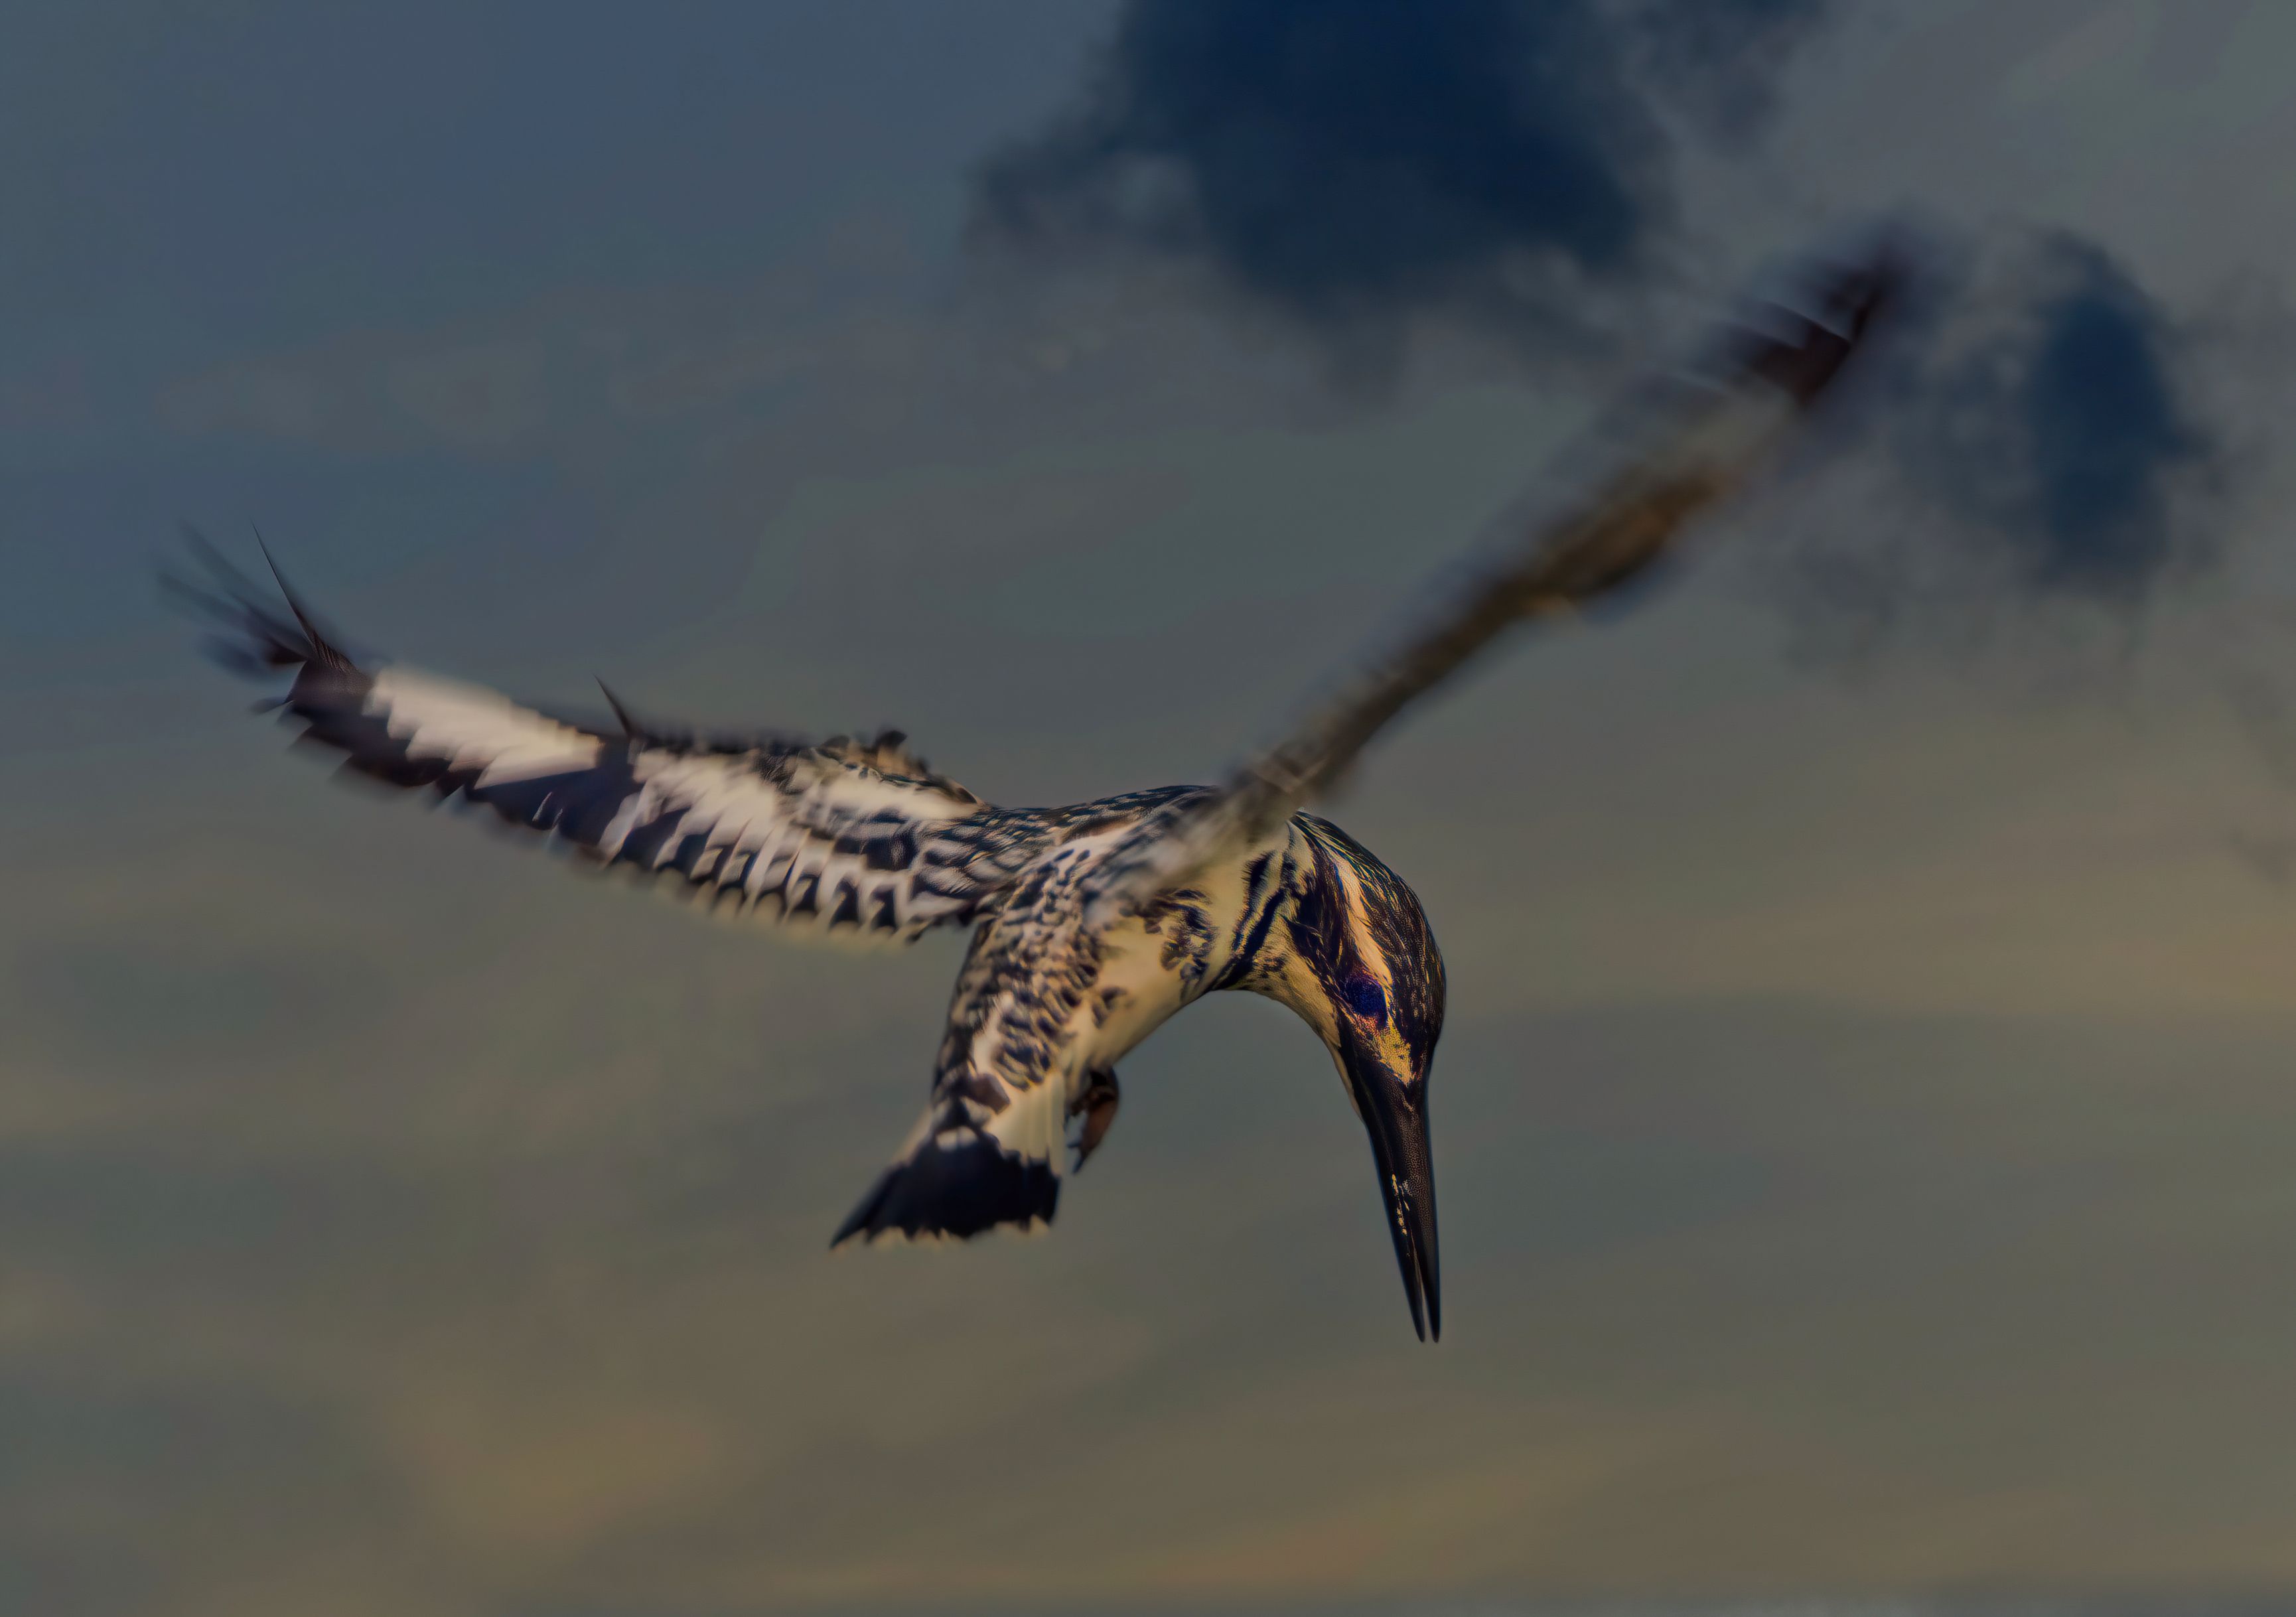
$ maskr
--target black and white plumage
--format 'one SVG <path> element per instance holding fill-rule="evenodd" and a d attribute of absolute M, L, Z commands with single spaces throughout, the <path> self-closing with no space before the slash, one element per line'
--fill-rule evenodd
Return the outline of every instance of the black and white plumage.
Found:
<path fill-rule="evenodd" d="M 246 672 L 294 671 L 279 708 L 350 771 L 483 806 L 603 866 L 682 883 L 706 899 L 802 932 L 908 940 L 940 925 L 973 929 L 951 1002 L 925 1115 L 834 1237 L 967 1237 L 995 1227 L 1049 1224 L 1065 1177 L 1100 1146 L 1119 1108 L 1116 1063 L 1166 1019 L 1207 992 L 1253 990 L 1291 1006 L 1324 1040 L 1367 1130 L 1413 1320 L 1423 1339 L 1441 1330 L 1436 1213 L 1428 1128 L 1428 1073 L 1446 1012 L 1443 964 L 1416 896 L 1387 866 L 1330 823 L 1307 812 L 1384 725 L 1515 623 L 1580 606 L 1639 573 L 1672 545 L 1686 521 L 1743 482 L 1798 415 L 1821 394 L 1894 288 L 1896 273 L 1879 259 L 1831 270 L 1808 289 L 1808 316 L 1773 308 L 1764 331 L 1733 327 L 1702 381 L 1648 415 L 1633 452 L 1581 497 L 1486 558 L 1453 601 L 1222 787 L 1164 787 L 1060 808 L 999 808 L 930 768 L 892 732 L 869 741 L 702 740 L 636 719 L 609 694 L 618 723 L 593 726 L 551 718 L 493 693 L 343 653 L 283 584 L 278 605 L 201 544 L 213 584 L 176 587 L 228 631 L 217 649 Z"/>

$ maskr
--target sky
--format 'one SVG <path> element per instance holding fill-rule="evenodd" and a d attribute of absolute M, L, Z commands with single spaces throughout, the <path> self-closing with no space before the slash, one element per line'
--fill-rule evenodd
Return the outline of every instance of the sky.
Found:
<path fill-rule="evenodd" d="M 0 80 L 0 1605 L 163 1617 L 698 1617 L 788 1611 L 1505 1611 L 1585 1600 L 2277 1597 L 2296 1592 L 2296 549 L 2286 534 L 2296 12 L 2268 4 L 1625 0 L 1530 7 L 996 0 L 681 6 L 22 3 Z M 1445 1340 L 1412 1340 L 1354 1123 L 1324 1051 L 1273 1004 L 1216 996 L 1127 1059 L 1125 1117 L 1043 1238 L 827 1254 L 827 1236 L 914 1120 L 962 940 L 863 957 L 712 923 L 454 817 L 337 784 L 261 719 L 154 587 L 184 519 L 250 556 L 250 524 L 353 642 L 535 699 L 584 704 L 601 675 L 642 710 L 712 726 L 907 733 L 934 765 L 996 802 L 1038 804 L 1218 776 L 1577 442 L 1620 387 L 1763 275 L 1889 218 L 1919 237 L 1931 293 L 1857 398 L 1631 607 L 1497 655 L 1381 743 L 1330 812 L 1421 892 L 1449 966 L 1451 1016 L 1432 1079 L 1447 1268 Z"/>

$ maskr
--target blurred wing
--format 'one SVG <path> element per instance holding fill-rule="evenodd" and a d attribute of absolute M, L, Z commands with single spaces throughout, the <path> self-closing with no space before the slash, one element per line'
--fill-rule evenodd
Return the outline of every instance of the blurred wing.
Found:
<path fill-rule="evenodd" d="M 1093 911 L 1096 922 L 1144 901 L 1222 850 L 1259 836 L 1331 787 L 1381 728 L 1517 623 L 1564 614 L 1618 590 L 1666 554 L 1690 522 L 1742 486 L 1830 383 L 1899 287 L 1894 261 L 1882 258 L 1832 274 L 1815 291 L 1816 318 L 1772 307 L 1774 331 L 1729 327 L 1707 377 L 1637 424 L 1637 450 L 1582 497 L 1484 558 L 1447 607 L 1370 663 L 1290 737 L 1240 768 L 1219 794 L 1194 804 L 1177 804 L 1159 821 L 1140 825 L 1133 847 L 1110 863 Z"/>
<path fill-rule="evenodd" d="M 1037 816 L 997 810 L 906 752 L 896 734 L 873 743 L 709 742 L 658 732 L 623 717 L 620 735 L 558 720 L 487 690 L 387 664 L 363 668 L 324 635 L 291 595 L 287 618 L 260 603 L 248 583 L 201 545 L 224 593 L 173 585 L 228 632 L 210 648 L 240 672 L 296 669 L 291 690 L 275 704 L 304 725 L 299 741 L 340 753 L 345 768 L 391 784 L 485 805 L 510 823 L 544 833 L 598 864 L 681 881 L 699 896 L 813 932 L 906 941 L 937 924 L 965 923 L 990 906 L 1048 837 Z"/>

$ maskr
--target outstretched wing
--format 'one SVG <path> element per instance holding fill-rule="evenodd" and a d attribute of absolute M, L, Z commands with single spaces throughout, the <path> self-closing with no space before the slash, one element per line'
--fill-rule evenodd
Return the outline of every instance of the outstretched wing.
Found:
<path fill-rule="evenodd" d="M 1172 808 L 1137 828 L 1132 847 L 1110 862 L 1092 910 L 1096 920 L 1142 903 L 1226 848 L 1258 837 L 1330 788 L 1379 730 L 1517 623 L 1566 614 L 1617 590 L 1664 555 L 1691 521 L 1744 484 L 1800 416 L 1818 399 L 1901 286 L 1901 267 L 1886 252 L 1857 265 L 1832 267 L 1810 291 L 1808 315 L 1772 305 L 1768 330 L 1728 327 L 1700 378 L 1682 377 L 1666 399 L 1638 398 L 1632 454 L 1580 498 L 1484 555 L 1447 605 L 1367 665 L 1287 739 L 1245 764 L 1215 798 Z"/>
<path fill-rule="evenodd" d="M 553 838 L 599 865 L 682 881 L 700 897 L 814 932 L 906 941 L 936 924 L 968 922 L 991 907 L 1050 834 L 1041 816 L 999 810 L 925 766 L 890 732 L 873 742 L 708 741 L 639 724 L 618 709 L 619 733 L 551 718 L 491 691 L 385 663 L 361 665 L 328 637 L 291 594 L 283 614 L 193 535 L 215 587 L 171 586 L 225 631 L 210 646 L 226 664 L 250 676 L 294 669 L 291 687 L 274 705 L 303 726 L 301 742 L 340 753 L 345 768 L 386 783 L 486 806 L 509 822 Z"/>

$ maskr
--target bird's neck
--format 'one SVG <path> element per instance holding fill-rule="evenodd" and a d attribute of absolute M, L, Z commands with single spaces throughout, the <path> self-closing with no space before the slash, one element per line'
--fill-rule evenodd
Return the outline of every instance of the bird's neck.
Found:
<path fill-rule="evenodd" d="M 1348 899 L 1329 851 L 1293 824 L 1284 844 L 1273 856 L 1279 885 L 1249 959 L 1239 957 L 1236 986 L 1247 988 L 1291 1008 L 1328 1041 L 1335 1035 L 1338 1015 L 1333 999 L 1341 973 L 1339 956 Z"/>

